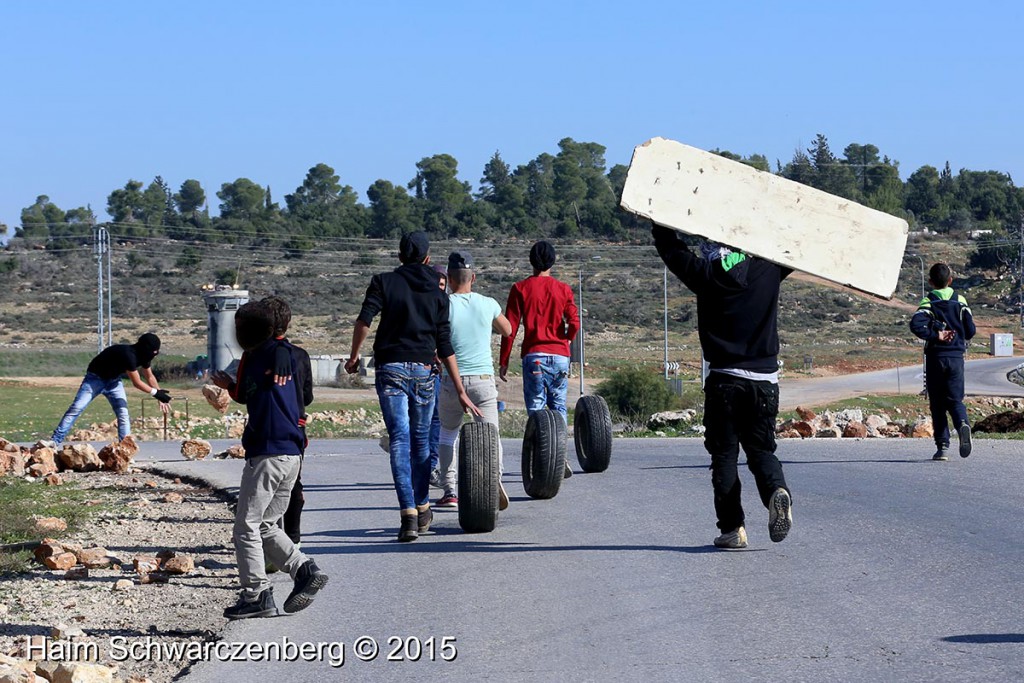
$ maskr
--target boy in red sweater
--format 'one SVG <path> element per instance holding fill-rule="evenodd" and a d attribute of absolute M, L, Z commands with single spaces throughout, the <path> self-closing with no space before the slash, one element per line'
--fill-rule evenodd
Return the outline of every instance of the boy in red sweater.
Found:
<path fill-rule="evenodd" d="M 533 275 L 514 284 L 509 293 L 505 315 L 511 325 L 511 333 L 501 341 L 499 368 L 499 377 L 506 382 L 510 355 L 520 324 L 524 330 L 524 339 L 521 347 L 524 401 L 529 414 L 547 408 L 557 411 L 567 420 L 566 402 L 570 356 L 569 344 L 579 330 L 579 318 L 572 291 L 569 286 L 553 277 L 551 271 L 556 259 L 555 249 L 549 242 L 541 240 L 534 244 L 530 253 L 530 262 L 533 267 Z M 573 473 L 567 463 L 564 476 L 569 477 Z"/>

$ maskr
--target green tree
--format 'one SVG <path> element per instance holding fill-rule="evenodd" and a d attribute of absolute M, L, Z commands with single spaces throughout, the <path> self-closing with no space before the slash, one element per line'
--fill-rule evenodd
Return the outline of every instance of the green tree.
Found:
<path fill-rule="evenodd" d="M 404 187 L 395 186 L 387 180 L 378 179 L 366 190 L 370 205 L 370 216 L 367 235 L 376 238 L 393 239 L 416 229 L 418 224 L 414 221 L 412 201 Z"/>
<path fill-rule="evenodd" d="M 140 181 L 129 180 L 124 187 L 113 191 L 108 197 L 107 204 L 107 213 L 111 215 L 115 223 L 131 223 L 142 220 L 143 213 L 142 189 L 143 185 Z"/>
<path fill-rule="evenodd" d="M 289 213 L 301 231 L 308 235 L 324 237 L 335 236 L 360 236 L 364 234 L 367 220 L 365 207 L 358 203 L 358 197 L 351 186 L 341 185 L 339 177 L 331 166 L 321 163 L 309 169 L 303 184 L 292 194 L 286 195 L 286 203 Z"/>
<path fill-rule="evenodd" d="M 490 160 L 485 165 L 480 183 L 480 190 L 477 196 L 484 202 L 480 207 L 483 218 L 503 235 L 514 234 L 523 234 L 530 231 L 531 223 L 526 210 L 524 189 L 520 183 L 515 182 L 511 167 L 501 158 L 500 153 L 496 151 Z"/>
<path fill-rule="evenodd" d="M 748 157 L 744 157 L 738 154 L 729 151 L 716 148 L 711 153 L 745 164 L 761 171 L 770 172 L 770 165 L 766 157 L 760 154 L 754 154 Z"/>
<path fill-rule="evenodd" d="M 201 249 L 191 246 L 185 246 L 176 260 L 174 265 L 187 274 L 194 274 L 198 271 L 202 261 L 203 255 Z"/>
<path fill-rule="evenodd" d="M 417 174 L 408 184 L 421 208 L 424 228 L 429 233 L 443 237 L 455 237 L 466 234 L 468 228 L 465 213 L 472 205 L 469 184 L 457 178 L 457 160 L 449 154 L 439 154 L 424 158 L 416 164 Z"/>
<path fill-rule="evenodd" d="M 808 154 L 815 171 L 813 186 L 826 192 L 848 199 L 857 199 L 856 179 L 851 168 L 847 165 L 840 162 L 831 151 L 826 137 L 819 133 L 809 149 Z"/>
<path fill-rule="evenodd" d="M 65 212 L 58 207 L 45 195 L 39 195 L 32 206 L 24 208 L 21 213 L 21 227 L 16 229 L 15 236 L 26 238 L 47 238 L 54 232 L 60 233 L 64 228 L 64 224 L 66 219 Z"/>
<path fill-rule="evenodd" d="M 932 225 L 945 217 L 940 213 L 941 199 L 939 192 L 939 171 L 934 167 L 926 164 L 917 170 L 908 178 L 905 188 L 905 206 L 907 210 L 913 213 L 917 220 L 926 225 Z"/>

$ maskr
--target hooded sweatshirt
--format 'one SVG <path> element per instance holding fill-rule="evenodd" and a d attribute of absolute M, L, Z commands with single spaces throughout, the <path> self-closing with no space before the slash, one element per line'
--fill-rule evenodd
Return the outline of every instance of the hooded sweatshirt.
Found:
<path fill-rule="evenodd" d="M 949 287 L 933 290 L 922 300 L 910 323 L 910 329 L 917 336 L 926 341 L 925 351 L 927 355 L 936 357 L 963 356 L 967 348 L 967 343 L 976 333 L 976 328 L 971 311 L 965 298 Z M 948 329 L 954 330 L 954 338 L 949 342 L 939 341 L 939 332 Z"/>
<path fill-rule="evenodd" d="M 777 325 L 778 303 L 780 283 L 792 271 L 776 264 L 737 252 L 712 260 L 697 257 L 678 237 L 676 231 L 656 225 L 653 230 L 656 249 L 668 268 L 697 296 L 698 330 L 702 348 L 712 370 L 740 369 L 758 373 L 772 373 L 778 371 L 777 356 L 780 348 Z"/>
<path fill-rule="evenodd" d="M 439 289 L 439 275 L 430 266 L 420 263 L 404 264 L 392 272 L 374 275 L 367 289 L 358 320 L 369 326 L 377 313 L 381 316 L 373 346 L 375 365 L 400 362 L 432 363 L 435 355 L 445 358 L 455 354 L 450 340 L 449 303 L 447 294 Z"/>

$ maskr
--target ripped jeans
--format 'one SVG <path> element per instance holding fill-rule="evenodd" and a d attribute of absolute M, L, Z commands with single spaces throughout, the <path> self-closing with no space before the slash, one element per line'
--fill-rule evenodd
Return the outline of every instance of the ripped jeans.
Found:
<path fill-rule="evenodd" d="M 565 356 L 537 353 L 530 353 L 522 358 L 524 401 L 528 414 L 547 408 L 559 412 L 567 424 L 567 413 L 566 402 L 570 359 Z"/>

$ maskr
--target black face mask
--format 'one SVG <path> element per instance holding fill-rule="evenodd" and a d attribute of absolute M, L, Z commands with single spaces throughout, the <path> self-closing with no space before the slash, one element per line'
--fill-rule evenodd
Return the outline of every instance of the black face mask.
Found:
<path fill-rule="evenodd" d="M 158 355 L 160 347 L 160 339 L 154 334 L 148 333 L 141 336 L 134 346 L 137 356 L 143 360 L 150 361 Z"/>

